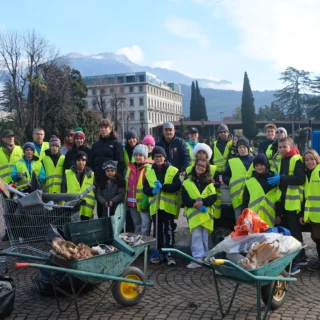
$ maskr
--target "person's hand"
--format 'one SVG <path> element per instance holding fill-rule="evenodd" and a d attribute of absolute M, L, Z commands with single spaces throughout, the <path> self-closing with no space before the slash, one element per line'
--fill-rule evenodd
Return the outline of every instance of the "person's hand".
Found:
<path fill-rule="evenodd" d="M 108 201 L 107 201 L 104 203 L 105 207 L 108 207 L 109 205 Z"/>
<path fill-rule="evenodd" d="M 300 224 L 305 225 L 304 217 L 301 217 L 299 218 Z"/>
<path fill-rule="evenodd" d="M 24 173 L 20 172 L 18 174 L 19 179 L 20 177 L 21 179 L 24 175 Z"/>
<path fill-rule="evenodd" d="M 200 212 L 207 213 L 208 211 L 207 207 L 203 206 L 202 205 L 199 209 Z"/>
<path fill-rule="evenodd" d="M 109 207 L 113 207 L 113 201 L 109 201 Z"/>
<path fill-rule="evenodd" d="M 158 181 L 155 181 L 155 184 L 156 188 L 161 189 L 162 187 L 162 183 L 161 185 L 160 181 L 156 180 Z"/>
<path fill-rule="evenodd" d="M 203 203 L 200 199 L 200 201 L 196 201 L 193 206 L 194 208 L 198 210 L 202 205 L 203 207 Z"/>
<path fill-rule="evenodd" d="M 280 216 L 276 216 L 276 225 L 280 225 L 282 220 L 281 221 L 281 217 Z"/>
<path fill-rule="evenodd" d="M 152 194 L 154 195 L 159 193 L 160 192 L 160 188 L 155 188 L 153 189 L 152 190 Z"/>
<path fill-rule="evenodd" d="M 268 184 L 273 185 L 271 186 L 275 186 L 280 182 L 280 178 L 281 178 L 279 174 L 278 173 L 274 173 L 276 174 L 272 177 L 268 178 Z"/>

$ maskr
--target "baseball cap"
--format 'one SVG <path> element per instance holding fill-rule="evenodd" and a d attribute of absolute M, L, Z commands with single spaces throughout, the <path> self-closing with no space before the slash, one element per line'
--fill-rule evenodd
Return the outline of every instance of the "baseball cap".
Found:
<path fill-rule="evenodd" d="M 173 123 L 171 122 L 165 122 L 163 125 L 163 129 L 174 129 L 175 128 Z"/>
<path fill-rule="evenodd" d="M 198 129 L 196 127 L 192 127 L 190 128 L 188 133 L 190 134 L 191 133 L 198 133 Z"/>

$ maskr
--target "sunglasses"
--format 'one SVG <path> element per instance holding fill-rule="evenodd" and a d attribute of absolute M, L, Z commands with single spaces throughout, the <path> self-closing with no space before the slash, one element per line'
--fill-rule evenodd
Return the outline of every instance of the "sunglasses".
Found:
<path fill-rule="evenodd" d="M 278 130 L 274 133 L 278 134 L 280 133 L 284 133 L 286 132 L 282 130 Z"/>

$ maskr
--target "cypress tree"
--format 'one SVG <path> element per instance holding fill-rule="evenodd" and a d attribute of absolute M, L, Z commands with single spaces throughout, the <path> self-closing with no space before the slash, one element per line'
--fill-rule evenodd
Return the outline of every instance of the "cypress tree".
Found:
<path fill-rule="evenodd" d="M 191 91 L 190 109 L 190 120 L 196 120 L 196 116 L 198 111 L 197 110 L 197 104 L 196 93 L 196 89 L 194 81 L 192 82 Z"/>
<path fill-rule="evenodd" d="M 249 79 L 246 72 L 245 71 L 244 77 L 243 90 L 242 95 L 241 114 L 242 120 L 243 134 L 249 139 L 254 139 L 254 138 L 256 134 L 256 116 L 254 104 L 254 99 L 251 88 L 250 84 Z"/>

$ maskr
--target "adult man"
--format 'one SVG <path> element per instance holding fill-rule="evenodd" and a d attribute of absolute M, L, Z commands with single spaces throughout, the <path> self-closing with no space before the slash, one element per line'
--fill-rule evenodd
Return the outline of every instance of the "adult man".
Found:
<path fill-rule="evenodd" d="M 138 143 L 139 145 L 138 136 L 135 130 L 128 130 L 126 133 L 126 141 L 127 141 L 124 148 L 123 149 L 124 158 L 125 166 L 127 166 L 127 163 L 130 162 L 134 162 L 133 154 L 133 150 Z"/>
<path fill-rule="evenodd" d="M 86 153 L 80 150 L 75 157 L 75 165 L 71 166 L 71 168 L 65 171 L 62 182 L 61 189 L 61 193 L 73 193 L 80 194 L 90 187 L 94 184 L 94 174 L 90 167 L 86 166 L 88 159 Z M 80 214 L 81 220 L 87 220 L 92 218 L 96 200 L 93 190 L 84 197 L 86 203 L 80 207 Z"/>
<path fill-rule="evenodd" d="M 184 140 L 180 138 L 175 136 L 175 130 L 174 126 L 172 122 L 166 122 L 163 126 L 163 136 L 160 141 L 157 142 L 156 145 L 162 147 L 165 151 L 167 156 L 167 160 L 175 167 L 179 170 L 179 173 L 185 173 L 186 169 L 190 164 L 190 155 L 189 150 Z"/>
<path fill-rule="evenodd" d="M 39 127 L 38 127 L 34 129 L 33 128 L 33 133 L 32 135 L 33 139 L 33 143 L 35 147 L 35 150 L 34 155 L 40 159 L 38 160 L 42 160 L 44 158 L 45 154 L 45 150 L 49 149 L 49 143 L 43 141 L 45 136 L 45 133 L 43 129 Z"/>
<path fill-rule="evenodd" d="M 59 149 L 61 145 L 60 139 L 54 135 L 50 138 L 49 143 L 50 149 L 46 150 L 45 153 L 46 154 L 42 161 L 45 169 L 46 175 L 46 180 L 44 190 L 49 193 L 61 193 L 61 186 L 64 169 L 63 168 L 65 156 L 60 153 Z"/>
<path fill-rule="evenodd" d="M 70 129 L 69 128 L 66 132 L 64 140 L 64 145 L 60 150 L 60 154 L 62 155 L 66 155 L 67 152 L 71 149 L 73 144 L 73 140 L 74 130 Z"/>
<path fill-rule="evenodd" d="M 194 127 L 193 127 L 189 129 L 188 135 L 189 141 L 186 142 L 186 144 L 189 150 L 190 158 L 190 165 L 193 165 L 194 163 L 193 155 L 193 151 L 194 147 L 198 144 L 198 137 L 199 139 L 198 129 Z"/>
<path fill-rule="evenodd" d="M 106 182 L 106 176 L 104 171 L 102 168 L 104 162 L 111 160 L 118 162 L 117 167 L 117 171 L 123 175 L 124 173 L 124 165 L 123 152 L 121 144 L 117 139 L 113 131 L 113 122 L 108 119 L 102 119 L 99 123 L 99 131 L 100 135 L 98 140 L 93 144 L 91 152 L 91 161 L 90 165 L 93 170 L 95 174 L 96 184 L 102 188 Z M 102 217 L 103 210 L 103 206 L 97 201 L 97 212 L 99 217 Z"/>
<path fill-rule="evenodd" d="M 23 157 L 23 151 L 21 147 L 15 145 L 14 131 L 10 130 L 4 130 L 1 135 L 2 141 L 0 149 L 0 178 L 6 183 L 11 183 L 11 174 L 14 164 Z"/>
<path fill-rule="evenodd" d="M 269 146 L 270 145 L 274 142 L 275 138 L 276 127 L 274 124 L 270 123 L 265 125 L 264 130 L 266 136 L 266 140 L 260 142 L 258 146 L 258 153 L 262 153 L 266 155 L 267 157 L 271 157 L 272 154 L 268 154 L 268 156 L 266 153 Z"/>

